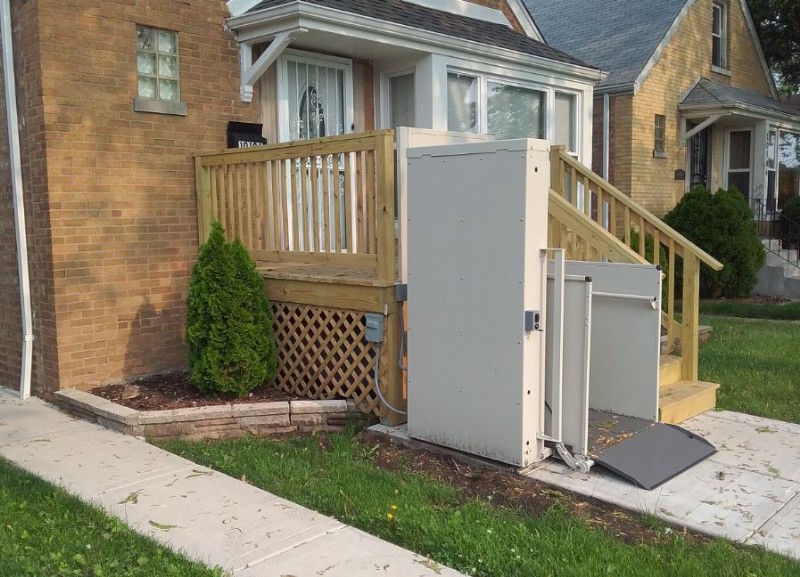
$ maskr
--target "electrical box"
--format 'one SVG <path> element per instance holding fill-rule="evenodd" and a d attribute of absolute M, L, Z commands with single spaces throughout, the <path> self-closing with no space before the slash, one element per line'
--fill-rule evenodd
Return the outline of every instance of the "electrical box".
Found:
<path fill-rule="evenodd" d="M 550 178 L 549 147 L 547 141 L 524 139 L 408 149 L 408 431 L 412 437 L 522 467 L 544 458 L 545 450 L 538 436 L 543 426 L 544 339 L 542 329 L 545 307 L 547 225 Z"/>
<path fill-rule="evenodd" d="M 366 327 L 366 333 L 365 337 L 368 342 L 378 343 L 383 341 L 383 337 L 384 315 L 377 313 L 365 313 Z"/>

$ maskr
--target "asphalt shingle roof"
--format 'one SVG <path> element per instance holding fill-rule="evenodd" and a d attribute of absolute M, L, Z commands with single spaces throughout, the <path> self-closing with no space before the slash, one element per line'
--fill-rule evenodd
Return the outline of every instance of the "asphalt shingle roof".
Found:
<path fill-rule="evenodd" d="M 677 17 L 687 0 L 523 0 L 532 15 L 547 43 L 607 72 L 609 77 L 595 85 L 599 89 L 609 86 L 632 84 L 637 78 Z"/>
<path fill-rule="evenodd" d="M 776 112 L 787 115 L 792 115 L 800 120 L 800 110 L 794 108 L 787 103 L 776 100 L 766 95 L 740 88 L 723 85 L 706 78 L 701 78 L 681 103 L 681 109 L 691 109 L 692 107 L 717 106 L 721 107 L 737 105 L 742 105 L 754 107 Z"/>
<path fill-rule="evenodd" d="M 362 16 L 442 34 L 461 39 L 473 41 L 555 61 L 593 68 L 579 59 L 531 38 L 504 25 L 482 21 L 398 0 L 301 0 L 303 3 L 320 6 Z M 278 6 L 298 2 L 298 0 L 263 0 L 247 12 L 252 13 Z"/>

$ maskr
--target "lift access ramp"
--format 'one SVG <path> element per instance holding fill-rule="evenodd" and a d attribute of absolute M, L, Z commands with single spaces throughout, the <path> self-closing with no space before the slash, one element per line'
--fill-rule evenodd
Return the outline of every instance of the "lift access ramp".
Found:
<path fill-rule="evenodd" d="M 411 437 L 524 468 L 555 454 L 572 467 L 587 473 L 595 462 L 648 489 L 658 485 L 714 451 L 708 443 L 675 426 L 657 424 L 661 274 L 654 266 L 564 261 L 562 252 L 546 250 L 550 149 L 546 141 L 523 139 L 408 149 L 408 430 Z"/>

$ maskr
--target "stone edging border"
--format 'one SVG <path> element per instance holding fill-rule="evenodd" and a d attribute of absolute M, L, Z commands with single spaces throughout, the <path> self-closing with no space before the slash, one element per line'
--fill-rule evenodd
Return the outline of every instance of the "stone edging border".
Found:
<path fill-rule="evenodd" d="M 262 437 L 281 433 L 343 430 L 348 421 L 367 419 L 352 400 L 308 400 L 231 404 L 156 411 L 138 411 L 118 404 L 84 391 L 69 389 L 55 392 L 55 403 L 64 410 L 97 424 L 129 435 L 153 438 L 180 438 L 190 440 L 233 438 L 249 435 Z"/>

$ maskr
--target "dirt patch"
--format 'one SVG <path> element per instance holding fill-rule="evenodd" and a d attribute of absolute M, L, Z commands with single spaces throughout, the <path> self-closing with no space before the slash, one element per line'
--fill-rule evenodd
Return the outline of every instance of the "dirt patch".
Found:
<path fill-rule="evenodd" d="M 561 490 L 522 476 L 514 472 L 487 465 L 483 466 L 462 462 L 451 456 L 439 455 L 423 449 L 417 449 L 400 446 L 383 436 L 365 431 L 361 438 L 374 448 L 376 465 L 390 471 L 410 471 L 425 474 L 432 478 L 456 487 L 466 496 L 483 500 L 496 506 L 517 509 L 533 516 L 538 516 L 555 506 L 563 507 L 572 514 L 630 544 L 659 543 L 669 538 L 671 532 L 678 532 L 698 544 L 710 542 L 710 537 L 681 528 L 665 530 L 657 525 L 649 523 L 641 516 L 604 503 Z"/>
<path fill-rule="evenodd" d="M 303 398 L 289 394 L 273 386 L 265 385 L 240 398 L 230 394 L 214 393 L 207 394 L 200 391 L 191 383 L 188 373 L 178 372 L 147 377 L 125 385 L 108 385 L 91 389 L 91 393 L 118 404 L 137 410 L 162 410 L 219 405 L 237 403 L 251 403 L 277 401 L 302 400 Z"/>

